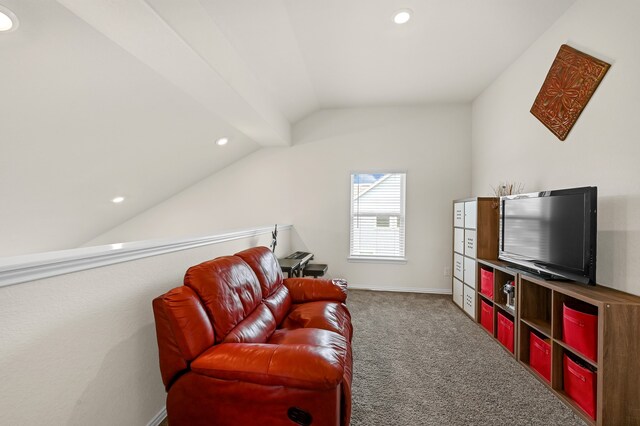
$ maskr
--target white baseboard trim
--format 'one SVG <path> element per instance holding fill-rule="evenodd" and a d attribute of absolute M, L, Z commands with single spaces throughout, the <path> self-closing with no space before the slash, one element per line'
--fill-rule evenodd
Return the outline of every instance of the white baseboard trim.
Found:
<path fill-rule="evenodd" d="M 452 288 L 444 288 L 436 289 L 416 287 L 387 287 L 353 284 L 349 283 L 348 286 L 349 289 L 354 289 L 376 291 L 400 292 L 409 293 L 441 294 L 446 295 L 452 295 Z"/>
<path fill-rule="evenodd" d="M 160 424 L 166 417 L 167 416 L 166 407 L 163 407 L 154 417 L 154 418 L 149 421 L 147 425 L 148 426 L 159 426 Z"/>

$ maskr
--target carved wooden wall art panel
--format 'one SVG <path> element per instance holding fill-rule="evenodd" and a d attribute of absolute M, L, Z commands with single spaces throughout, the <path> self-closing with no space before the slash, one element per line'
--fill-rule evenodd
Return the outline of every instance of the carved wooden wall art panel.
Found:
<path fill-rule="evenodd" d="M 610 67 L 609 64 L 577 50 L 567 45 L 562 45 L 531 108 L 531 113 L 537 118 L 563 142 Z"/>

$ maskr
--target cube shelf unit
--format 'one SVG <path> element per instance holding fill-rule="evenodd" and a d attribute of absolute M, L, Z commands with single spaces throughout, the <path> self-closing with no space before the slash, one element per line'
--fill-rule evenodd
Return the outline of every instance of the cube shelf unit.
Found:
<path fill-rule="evenodd" d="M 571 282 L 546 280 L 523 273 L 519 275 L 518 285 L 519 323 L 520 338 L 519 347 L 519 361 L 590 425 L 623 425 L 640 424 L 640 326 L 640 297 L 621 292 L 602 286 L 586 286 Z M 563 306 L 565 302 L 581 304 L 591 307 L 598 315 L 597 359 L 593 360 L 563 341 Z M 596 420 L 590 417 L 564 392 L 563 367 L 563 356 L 567 352 L 595 371 L 596 383 Z M 530 369 L 528 361 L 529 335 L 530 329 L 546 337 L 551 343 L 551 384 Z"/>
<path fill-rule="evenodd" d="M 477 281 L 477 258 L 497 259 L 498 247 L 498 221 L 497 198 L 491 197 L 477 197 L 457 200 L 453 204 L 453 254 L 452 262 L 453 268 L 452 287 L 453 301 L 468 315 L 475 320 L 478 312 Z"/>
<path fill-rule="evenodd" d="M 478 302 L 477 312 L 481 312 L 481 304 L 483 300 L 493 308 L 493 333 L 488 333 L 497 340 L 498 338 L 498 313 L 502 314 L 514 323 L 514 353 L 499 342 L 501 347 L 506 350 L 506 352 L 515 357 L 517 352 L 518 333 L 517 320 L 517 302 L 516 309 L 512 309 L 507 306 L 507 299 L 506 294 L 502 290 L 507 281 L 511 281 L 516 282 L 518 272 L 508 267 L 506 263 L 495 260 L 478 259 L 478 277 L 481 277 L 482 270 L 486 270 L 493 273 L 493 296 L 491 297 L 478 290 Z M 481 321 L 480 315 L 478 315 L 476 320 L 479 324 Z"/>
<path fill-rule="evenodd" d="M 493 308 L 493 338 L 497 338 L 497 314 L 501 313 L 514 321 L 514 352 L 507 351 L 527 370 L 546 386 L 589 425 L 597 426 L 640 425 L 640 297 L 601 286 L 587 286 L 568 281 L 547 280 L 509 267 L 506 263 L 498 260 L 499 212 L 497 208 L 497 198 L 480 197 L 454 201 L 453 264 L 453 301 L 477 323 L 481 323 L 481 307 L 483 301 Z M 563 306 L 564 302 L 582 304 L 597 313 L 597 359 L 591 359 L 563 340 Z M 563 356 L 566 352 L 596 373 L 596 419 L 592 419 L 564 390 Z M 531 332 L 548 343 L 551 351 L 550 382 L 531 368 L 529 352 Z M 502 287 L 509 279 L 516 283 L 516 310 L 508 309 Z M 483 269 L 493 272 L 493 297 L 482 294 L 480 277 Z"/>
<path fill-rule="evenodd" d="M 490 302 L 494 308 L 494 325 L 497 312 L 509 312 L 500 289 L 506 280 L 516 280 L 516 310 L 510 314 L 515 320 L 515 339 L 514 355 L 522 366 L 547 387 L 589 425 L 599 426 L 640 424 L 640 297 L 601 286 L 587 286 L 568 281 L 548 280 L 508 267 L 506 263 L 494 260 L 478 259 L 478 277 L 483 269 L 494 272 L 494 297 L 490 298 L 478 291 L 478 299 Z M 592 359 L 563 341 L 563 306 L 566 302 L 590 307 L 598 316 L 597 359 Z M 596 373 L 596 420 L 593 419 L 564 392 L 563 356 L 566 352 Z M 529 358 L 530 332 L 548 341 L 551 347 L 551 381 L 549 382 L 531 367 Z"/>

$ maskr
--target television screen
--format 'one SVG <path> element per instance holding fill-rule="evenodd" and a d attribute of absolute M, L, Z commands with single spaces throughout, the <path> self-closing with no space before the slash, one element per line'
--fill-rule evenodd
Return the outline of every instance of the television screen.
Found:
<path fill-rule="evenodd" d="M 500 258 L 540 272 L 590 283 L 595 283 L 596 213 L 597 188 L 588 187 L 504 197 L 501 200 L 501 227 Z"/>

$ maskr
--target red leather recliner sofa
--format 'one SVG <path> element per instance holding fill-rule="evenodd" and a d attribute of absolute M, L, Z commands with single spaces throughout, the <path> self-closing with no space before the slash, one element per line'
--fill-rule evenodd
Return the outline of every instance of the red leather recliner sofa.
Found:
<path fill-rule="evenodd" d="M 153 300 L 162 379 L 167 391 L 167 411 L 170 426 L 225 425 L 241 426 L 246 425 L 349 425 L 351 406 L 352 356 L 351 351 L 352 323 L 346 304 L 346 281 L 308 278 L 284 278 L 273 253 L 267 247 L 255 247 L 230 256 L 222 257 L 190 267 L 182 285 Z"/>

